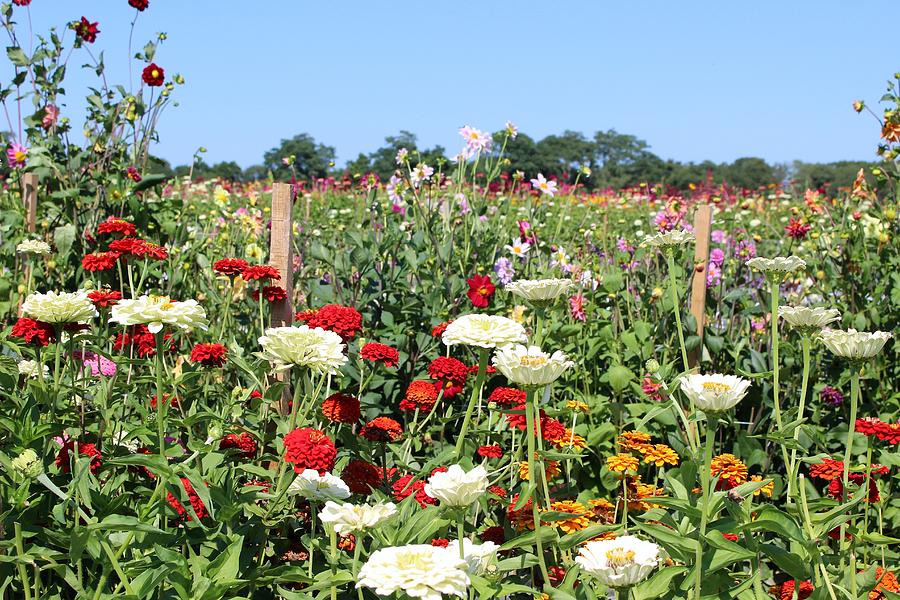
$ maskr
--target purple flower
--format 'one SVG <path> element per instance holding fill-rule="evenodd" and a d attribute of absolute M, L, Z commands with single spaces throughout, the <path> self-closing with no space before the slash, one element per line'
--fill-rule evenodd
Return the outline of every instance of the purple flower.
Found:
<path fill-rule="evenodd" d="M 624 237 L 620 237 L 617 241 L 617 248 L 622 252 L 633 253 L 635 249 L 633 246 L 629 245 L 627 241 Z"/>
<path fill-rule="evenodd" d="M 716 230 L 711 231 L 711 239 L 714 243 L 721 244 L 725 243 L 727 238 L 727 234 L 722 230 Z"/>
<path fill-rule="evenodd" d="M 711 261 L 707 266 L 707 287 L 713 287 L 718 286 L 721 282 L 722 277 L 720 267 L 716 263 Z"/>
<path fill-rule="evenodd" d="M 737 245 L 735 249 L 735 257 L 745 262 L 755 257 L 756 255 L 756 248 L 754 243 L 749 240 L 742 240 Z"/>
<path fill-rule="evenodd" d="M 515 275 L 513 266 L 510 260 L 504 257 L 500 257 L 494 265 L 494 270 L 498 277 L 499 282 L 504 286 L 511 282 L 514 278 Z"/>
<path fill-rule="evenodd" d="M 724 261 L 725 257 L 724 251 L 719 248 L 714 248 L 710 253 L 709 259 L 711 263 L 715 264 L 717 267 L 721 267 Z"/>
<path fill-rule="evenodd" d="M 844 400 L 843 394 L 836 388 L 827 385 L 819 392 L 820 400 L 824 403 L 834 406 L 838 406 L 842 404 Z"/>

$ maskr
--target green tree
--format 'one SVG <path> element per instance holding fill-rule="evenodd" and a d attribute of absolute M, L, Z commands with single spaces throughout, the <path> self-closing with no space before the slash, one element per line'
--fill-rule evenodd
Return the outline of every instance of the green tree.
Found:
<path fill-rule="evenodd" d="M 724 173 L 726 181 L 731 185 L 749 189 L 755 189 L 770 183 L 776 182 L 776 172 L 771 165 L 767 164 L 763 159 L 755 157 L 744 157 L 736 160 L 731 164 L 724 168 Z"/>
<path fill-rule="evenodd" d="M 335 148 L 317 143 L 313 137 L 305 133 L 301 133 L 291 138 L 282 140 L 279 146 L 273 148 L 264 154 L 263 161 L 263 166 L 272 172 L 276 180 L 286 181 L 292 177 L 292 169 L 283 163 L 283 159 L 292 156 L 296 158 L 293 166 L 296 171 L 298 179 L 308 180 L 314 178 L 327 176 L 335 158 Z"/>

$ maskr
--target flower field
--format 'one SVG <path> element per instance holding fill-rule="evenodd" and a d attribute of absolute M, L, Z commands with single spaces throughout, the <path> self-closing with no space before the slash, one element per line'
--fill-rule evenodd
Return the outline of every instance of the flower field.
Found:
<path fill-rule="evenodd" d="M 502 150 L 518 133 L 511 123 L 495 136 L 465 126 L 458 161 L 429 165 L 415 151 L 399 150 L 389 182 L 366 173 L 313 181 L 240 183 L 154 176 L 139 155 L 168 96 L 132 94 L 125 105 L 98 95 L 94 124 L 109 118 L 135 137 L 99 127 L 85 148 L 67 148 L 49 96 L 52 76 L 42 82 L 22 139 L 8 147 L 0 206 L 0 593 L 5 598 L 287 598 L 623 598 L 895 600 L 900 597 L 900 368 L 894 336 L 900 322 L 900 264 L 897 156 L 900 96 L 886 97 L 880 168 L 860 173 L 852 187 L 828 191 L 778 184 L 751 190 L 704 184 L 682 192 L 655 185 L 589 193 L 581 183 L 591 172 L 583 167 L 573 182 L 508 169 Z M 149 45 L 141 54 L 143 92 L 172 90 Z M 97 39 L 97 24 L 84 19 L 72 25 L 79 46 Z M 291 216 L 283 239 L 272 219 L 286 196 Z M 13 63 L 42 77 L 36 58 L 12 53 Z M 695 211 L 712 206 L 712 227 L 694 226 Z"/>

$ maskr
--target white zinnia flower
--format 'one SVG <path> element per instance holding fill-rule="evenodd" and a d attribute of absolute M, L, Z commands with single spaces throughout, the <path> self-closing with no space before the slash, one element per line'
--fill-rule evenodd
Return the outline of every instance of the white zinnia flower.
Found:
<path fill-rule="evenodd" d="M 40 293 L 32 293 L 25 300 L 22 307 L 23 314 L 46 323 L 68 323 L 83 322 L 99 315 L 87 295 L 87 291 L 80 290 L 76 292 L 59 292 L 51 291 L 44 294 Z"/>
<path fill-rule="evenodd" d="M 18 373 L 27 377 L 35 379 L 38 378 L 47 379 L 49 375 L 49 367 L 46 365 L 42 365 L 36 361 L 32 360 L 23 360 L 18 363 Z"/>
<path fill-rule="evenodd" d="M 397 513 L 395 503 L 368 505 L 364 504 L 358 505 L 347 503 L 340 504 L 332 501 L 327 501 L 319 516 L 323 522 L 332 524 L 335 531 L 340 534 L 355 532 L 363 532 L 376 527 Z"/>
<path fill-rule="evenodd" d="M 150 332 L 155 334 L 161 331 L 164 325 L 171 325 L 187 331 L 197 328 L 206 330 L 208 325 L 206 313 L 196 300 L 174 301 L 166 296 L 145 295 L 137 298 L 119 300 L 117 304 L 112 307 L 110 321 L 127 326 L 142 324 L 146 324 Z"/>
<path fill-rule="evenodd" d="M 783 275 L 796 270 L 805 269 L 807 263 L 802 259 L 794 255 L 787 257 L 779 257 L 770 258 L 756 257 L 748 260 L 746 264 L 755 270 L 760 271 L 766 274 Z"/>
<path fill-rule="evenodd" d="M 404 546 L 383 548 L 374 552 L 360 570 L 356 587 L 369 587 L 381 596 L 388 596 L 396 592 L 402 592 L 414 598 L 420 598 L 424 600 L 441 600 L 442 594 L 452 595 L 465 598 L 470 581 L 469 577 L 465 570 L 466 562 L 442 548 L 426 545 L 408 545 Z"/>
<path fill-rule="evenodd" d="M 706 375 L 696 374 L 690 374 L 681 379 L 680 384 L 681 389 L 696 406 L 705 412 L 722 412 L 733 408 L 746 394 L 750 386 L 750 381 L 733 375 L 711 374 Z"/>
<path fill-rule="evenodd" d="M 659 545 L 633 536 L 623 536 L 615 539 L 590 542 L 583 546 L 575 560 L 583 571 L 594 577 L 603 584 L 615 588 L 632 586 L 647 578 L 659 564 Z"/>
<path fill-rule="evenodd" d="M 294 327 L 290 326 L 285 327 L 269 328 L 258 340 L 263 350 L 260 356 L 276 365 L 276 370 L 283 370 L 295 365 L 308 368 L 315 373 L 324 374 L 335 374 L 341 366 L 347 362 L 347 357 L 343 354 L 344 346 L 342 339 L 338 334 L 318 327 L 312 328 L 306 325 Z"/>
<path fill-rule="evenodd" d="M 485 492 L 489 484 L 487 473 L 484 467 L 479 465 L 467 473 L 458 463 L 449 467 L 447 471 L 436 473 L 429 478 L 423 489 L 426 495 L 439 501 L 448 506 L 464 507 L 470 505 L 479 499 Z"/>
<path fill-rule="evenodd" d="M 804 330 L 812 330 L 821 329 L 833 322 L 838 321 L 842 318 L 839 310 L 835 309 L 828 309 L 821 307 L 810 308 L 808 307 L 799 307 L 783 306 L 779 308 L 779 316 L 793 327 Z"/>
<path fill-rule="evenodd" d="M 450 346 L 459 344 L 468 345 L 489 349 L 498 347 L 513 343 L 525 342 L 527 337 L 524 327 L 520 324 L 508 318 L 493 315 L 477 314 L 470 314 L 459 317 L 449 324 L 442 335 L 442 340 L 445 345 Z"/>
<path fill-rule="evenodd" d="M 315 469 L 304 469 L 291 483 L 287 491 L 287 495 L 298 495 L 313 501 L 344 499 L 350 496 L 350 490 L 342 479 L 329 473 L 321 475 Z"/>
<path fill-rule="evenodd" d="M 488 567 L 496 561 L 499 547 L 496 543 L 489 541 L 482 544 L 474 544 L 469 539 L 464 539 L 463 546 L 464 559 L 467 564 L 466 570 L 470 574 L 474 574 L 479 575 L 484 574 Z M 459 540 L 452 540 L 444 550 L 459 558 Z"/>
<path fill-rule="evenodd" d="M 550 356 L 536 346 L 526 346 L 519 344 L 503 346 L 497 350 L 492 361 L 495 366 L 508 380 L 526 387 L 538 387 L 548 385 L 557 379 L 568 369 L 575 365 L 562 351 L 556 351 Z"/>
<path fill-rule="evenodd" d="M 866 332 L 857 332 L 854 328 L 846 331 L 836 330 L 826 330 L 821 332 L 819 337 L 824 345 L 834 354 L 841 357 L 858 360 L 871 358 L 879 353 L 892 335 L 887 332 L 877 331 L 872 333 Z"/>
<path fill-rule="evenodd" d="M 670 230 L 672 231 L 661 232 L 654 235 L 650 235 L 644 238 L 642 245 L 647 246 L 651 246 L 666 249 L 692 242 L 695 238 L 694 233 L 684 230 Z"/>
<path fill-rule="evenodd" d="M 506 285 L 504 289 L 515 295 L 530 301 L 547 301 L 555 299 L 562 295 L 566 294 L 574 285 L 574 281 L 567 279 L 543 279 L 539 280 L 520 280 L 514 281 Z"/>
<path fill-rule="evenodd" d="M 51 251 L 50 245 L 43 241 L 34 239 L 28 239 L 19 243 L 16 248 L 16 251 L 21 254 L 49 255 Z"/>

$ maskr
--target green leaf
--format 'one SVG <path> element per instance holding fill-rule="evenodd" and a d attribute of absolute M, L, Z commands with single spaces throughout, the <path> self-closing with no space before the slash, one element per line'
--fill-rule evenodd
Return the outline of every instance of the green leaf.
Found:
<path fill-rule="evenodd" d="M 772 544 L 762 543 L 760 548 L 778 567 L 796 579 L 803 580 L 809 576 L 807 570 L 808 564 L 798 556 L 778 546 Z"/>
<path fill-rule="evenodd" d="M 76 237 L 76 227 L 72 223 L 60 226 L 54 229 L 54 244 L 61 258 L 65 258 L 70 252 Z"/>
<path fill-rule="evenodd" d="M 671 589 L 674 585 L 672 581 L 675 578 L 686 573 L 688 568 L 681 566 L 674 566 L 658 570 L 653 576 L 632 589 L 632 593 L 634 600 L 652 600 L 663 595 Z"/>
<path fill-rule="evenodd" d="M 134 193 L 146 190 L 157 185 L 164 184 L 170 177 L 163 174 L 148 174 L 142 178 L 140 182 L 137 182 L 133 188 Z"/>
<path fill-rule="evenodd" d="M 143 523 L 137 519 L 137 517 L 125 515 L 111 514 L 106 517 L 101 521 L 96 523 L 92 523 L 87 526 L 87 530 L 135 531 L 149 533 L 164 533 L 164 531 L 149 524 Z"/>
<path fill-rule="evenodd" d="M 633 371 L 622 365 L 614 365 L 609 369 L 608 374 L 609 382 L 614 391 L 618 393 L 624 391 L 635 377 Z"/>
<path fill-rule="evenodd" d="M 21 48 L 16 46 L 7 47 L 7 55 L 11 62 L 16 66 L 25 67 L 29 65 L 29 59 Z"/>

